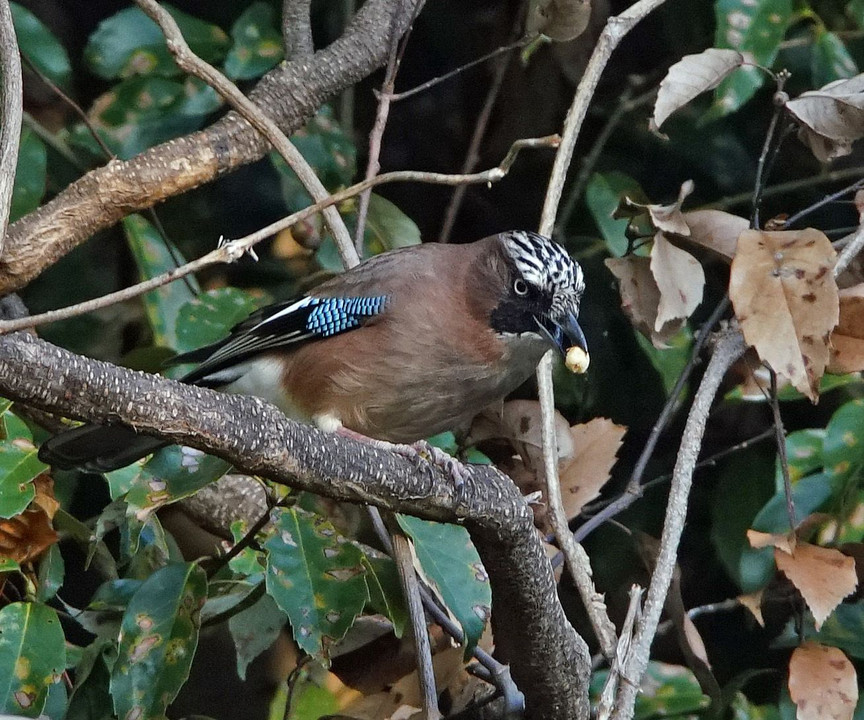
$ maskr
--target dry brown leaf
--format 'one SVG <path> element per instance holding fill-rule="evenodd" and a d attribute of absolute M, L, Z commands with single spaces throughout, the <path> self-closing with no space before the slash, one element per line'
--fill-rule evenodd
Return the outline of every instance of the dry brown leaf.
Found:
<path fill-rule="evenodd" d="M 659 332 L 670 322 L 687 319 L 701 302 L 705 281 L 704 272 L 700 263 L 690 254 L 672 244 L 662 233 L 658 232 L 654 239 L 650 267 L 660 292 L 660 299 L 653 331 Z"/>
<path fill-rule="evenodd" d="M 743 55 L 735 50 L 710 48 L 701 53 L 684 56 L 680 61 L 671 66 L 667 74 L 661 82 L 651 123 L 652 130 L 659 131 L 660 127 L 670 115 L 688 103 L 701 93 L 714 89 L 727 77 L 744 63 Z"/>
<path fill-rule="evenodd" d="M 566 517 L 571 520 L 578 515 L 583 506 L 598 496 L 602 487 L 609 480 L 609 474 L 617 459 L 616 456 L 628 428 L 616 424 L 605 418 L 596 418 L 587 423 L 575 425 L 570 428 L 574 450 L 573 458 L 559 464 L 560 479 L 562 496 Z"/>
<path fill-rule="evenodd" d="M 678 196 L 675 202 L 670 204 L 654 204 L 638 202 L 626 195 L 613 217 L 638 217 L 642 211 L 647 211 L 654 226 L 658 230 L 682 236 L 688 236 L 690 232 L 681 209 L 684 201 L 694 190 L 695 186 L 692 180 L 687 180 L 680 186 Z"/>
<path fill-rule="evenodd" d="M 813 614 L 817 630 L 843 599 L 854 591 L 857 586 L 857 578 L 854 559 L 845 555 L 838 550 L 830 548 L 825 548 L 807 543 L 798 543 L 791 554 L 775 548 L 775 561 L 778 567 L 799 591 Z"/>
<path fill-rule="evenodd" d="M 526 30 L 527 34 L 541 33 L 553 40 L 561 42 L 571 40 L 582 34 L 587 27 L 591 16 L 591 0 L 532 0 L 529 7 L 528 16 L 526 20 Z"/>
<path fill-rule="evenodd" d="M 831 355 L 827 370 L 832 373 L 839 374 L 855 372 L 864 370 L 864 284 L 859 284 L 852 287 L 839 290 L 839 321 L 831 336 Z"/>
<path fill-rule="evenodd" d="M 839 318 L 838 292 L 832 271 L 837 256 L 826 236 L 818 230 L 806 229 L 801 231 L 771 232 L 748 230 L 740 234 L 737 252 L 732 264 L 729 293 L 745 339 L 756 349 L 761 359 L 769 363 L 777 373 L 789 379 L 796 388 L 815 402 L 818 397 L 818 384 L 829 359 L 829 337 Z"/>
<path fill-rule="evenodd" d="M 755 549 L 759 549 L 767 547 L 773 547 L 781 550 L 787 553 L 792 553 L 797 543 L 797 540 L 794 533 L 776 534 L 766 533 L 758 531 L 752 529 L 748 529 L 746 535 L 751 547 Z"/>
<path fill-rule="evenodd" d="M 820 161 L 824 162 L 850 153 L 853 142 L 864 135 L 864 73 L 854 77 L 835 81 L 816 91 L 809 91 L 786 103 L 786 107 L 800 125 L 799 137 Z"/>
<path fill-rule="evenodd" d="M 741 605 L 751 612 L 760 626 L 765 628 L 765 623 L 762 612 L 761 606 L 764 588 L 755 592 L 739 596 L 737 598 Z"/>
<path fill-rule="evenodd" d="M 852 664 L 840 649 L 808 641 L 793 651 L 790 661 L 788 685 L 791 697 L 797 707 L 796 720 L 852 720 L 858 697 L 857 674 Z"/>
<path fill-rule="evenodd" d="M 694 243 L 715 253 L 720 256 L 728 262 L 734 257 L 737 246 L 738 238 L 742 232 L 748 229 L 750 223 L 747 219 L 721 211 L 711 209 L 692 211 L 684 213 L 684 219 L 690 229 L 689 240 Z"/>
<path fill-rule="evenodd" d="M 606 259 L 605 264 L 618 280 L 623 310 L 637 330 L 650 339 L 655 347 L 664 348 L 667 341 L 679 331 L 686 320 L 682 318 L 667 322 L 659 331 L 654 331 L 660 300 L 660 292 L 650 268 L 651 258 L 632 256 Z"/>
<path fill-rule="evenodd" d="M 34 561 L 53 544 L 58 541 L 58 536 L 51 523 L 59 505 L 53 494 L 53 481 L 48 474 L 40 474 L 33 482 L 36 492 L 35 496 L 26 510 L 22 513 L 6 520 L 0 520 L 0 555 L 10 558 L 19 563 Z"/>

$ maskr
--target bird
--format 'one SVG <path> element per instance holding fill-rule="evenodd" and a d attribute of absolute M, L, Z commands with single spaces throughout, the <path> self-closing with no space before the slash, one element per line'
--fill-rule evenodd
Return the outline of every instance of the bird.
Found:
<path fill-rule="evenodd" d="M 180 382 L 231 392 L 257 396 L 276 405 L 289 417 L 327 431 L 344 431 L 391 443 L 413 443 L 446 430 L 463 430 L 480 411 L 499 402 L 528 379 L 549 347 L 567 355 L 569 369 L 582 372 L 588 365 L 587 341 L 577 319 L 585 285 L 582 268 L 561 245 L 543 235 L 516 229 L 464 244 L 426 243 L 382 253 L 323 283 L 301 298 L 262 307 L 234 327 L 226 338 L 174 358 L 171 363 L 198 363 Z M 38 457 L 54 467 L 107 472 L 130 464 L 168 443 L 119 424 L 101 426 L 84 424 L 48 439 L 42 446 Z"/>

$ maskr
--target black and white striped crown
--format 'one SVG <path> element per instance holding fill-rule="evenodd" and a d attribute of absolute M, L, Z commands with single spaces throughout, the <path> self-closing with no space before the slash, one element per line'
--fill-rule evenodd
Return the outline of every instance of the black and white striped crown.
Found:
<path fill-rule="evenodd" d="M 514 264 L 525 280 L 539 288 L 555 294 L 559 293 L 581 295 L 584 290 L 584 279 L 582 270 L 579 264 L 573 260 L 564 248 L 547 237 L 528 231 L 510 231 L 501 234 L 502 241 Z"/>

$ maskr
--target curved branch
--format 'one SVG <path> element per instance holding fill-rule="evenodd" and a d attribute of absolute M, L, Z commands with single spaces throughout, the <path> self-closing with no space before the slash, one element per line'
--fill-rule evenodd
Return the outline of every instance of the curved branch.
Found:
<path fill-rule="evenodd" d="M 0 0 L 0 68 L 2 68 L 2 86 L 0 86 L 0 116 L 2 120 L 0 127 L 0 257 L 3 253 L 7 225 L 11 208 L 12 194 L 17 163 L 22 120 L 22 77 L 20 57 L 10 7 L 8 0 Z"/>
<path fill-rule="evenodd" d="M 552 569 L 534 529 L 532 512 L 513 483 L 493 468 L 479 465 L 457 489 L 445 469 L 399 456 L 370 444 L 334 435 L 290 421 L 274 407 L 256 398 L 227 395 L 77 356 L 23 332 L 0 338 L 0 395 L 36 407 L 95 422 L 122 422 L 148 434 L 196 447 L 230 461 L 240 471 L 347 502 L 364 503 L 433 520 L 462 523 L 468 529 L 488 572 L 493 596 L 493 623 L 503 628 L 498 646 L 510 658 L 513 678 L 525 694 L 529 718 L 588 718 L 587 698 L 577 689 L 587 687 L 591 665 L 586 646 L 567 621 L 557 597 Z"/>
<path fill-rule="evenodd" d="M 127 161 L 114 161 L 85 175 L 37 210 L 10 226 L 6 249 L 0 261 L 0 296 L 23 287 L 43 270 L 99 230 L 106 229 L 130 213 L 147 208 L 213 180 L 263 156 L 270 145 L 247 122 L 232 112 L 206 129 L 156 146 Z M 267 110 L 275 122 L 288 135 L 302 126 L 330 96 L 362 79 L 386 61 L 393 5 L 403 0 L 369 0 L 358 12 L 343 36 L 308 60 L 281 64 L 262 78 L 249 97 Z M 409 19 L 424 0 L 409 0 Z"/>

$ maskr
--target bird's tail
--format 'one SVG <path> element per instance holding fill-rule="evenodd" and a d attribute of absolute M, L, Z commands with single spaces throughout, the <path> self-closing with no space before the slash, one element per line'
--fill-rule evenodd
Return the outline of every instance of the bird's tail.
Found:
<path fill-rule="evenodd" d="M 94 472 L 108 472 L 124 467 L 170 443 L 151 437 L 139 434 L 132 429 L 121 425 L 83 425 L 61 433 L 43 443 L 39 451 L 40 460 L 61 469 L 78 468 Z"/>

